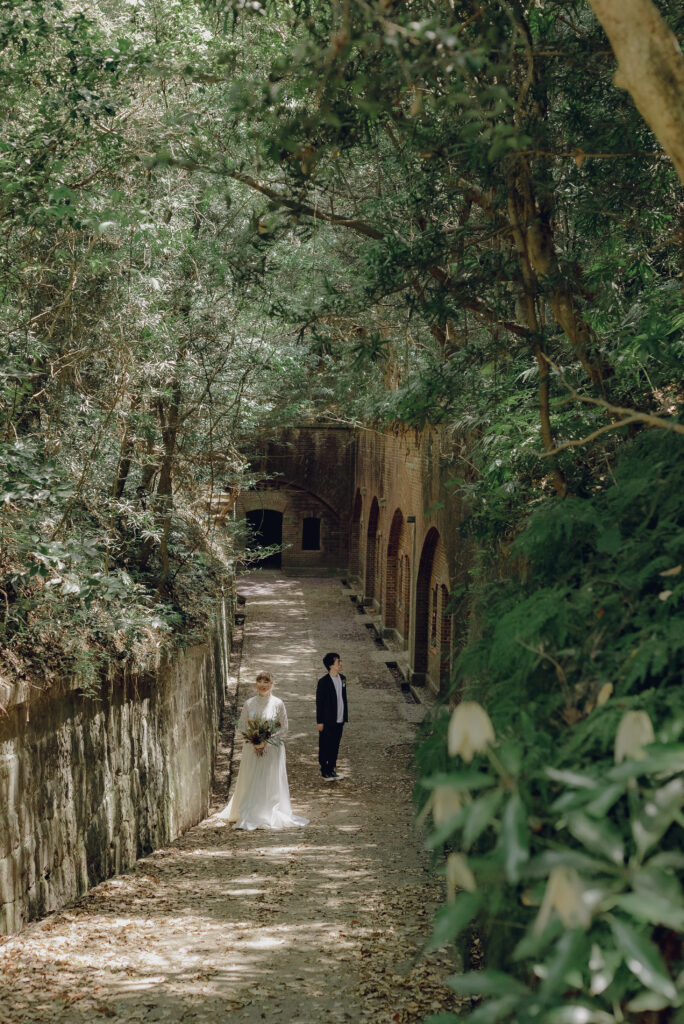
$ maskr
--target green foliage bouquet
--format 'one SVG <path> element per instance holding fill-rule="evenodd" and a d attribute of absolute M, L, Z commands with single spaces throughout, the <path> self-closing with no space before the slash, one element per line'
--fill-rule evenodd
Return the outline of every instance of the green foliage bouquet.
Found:
<path fill-rule="evenodd" d="M 247 720 L 246 727 L 240 730 L 242 735 L 246 741 L 253 745 L 256 755 L 262 756 L 267 742 L 276 745 L 281 742 L 281 737 L 277 736 L 281 726 L 279 722 L 273 719 L 265 719 L 260 717 L 256 717 Z"/>

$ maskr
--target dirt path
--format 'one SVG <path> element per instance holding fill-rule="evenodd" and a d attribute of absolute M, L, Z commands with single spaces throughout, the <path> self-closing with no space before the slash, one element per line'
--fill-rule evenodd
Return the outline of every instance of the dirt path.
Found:
<path fill-rule="evenodd" d="M 0 1021 L 4 1024 L 88 1024 L 102 1020 L 141 1022 L 211 1022 L 307 1024 L 358 1021 L 416 1023 L 430 1013 L 453 1008 L 449 994 L 438 982 L 452 969 L 443 953 L 421 958 L 431 915 L 443 894 L 428 870 L 428 858 L 412 825 L 411 746 L 421 708 L 406 703 L 384 664 L 392 655 L 377 649 L 339 580 L 286 578 L 270 572 L 241 578 L 239 590 L 248 600 L 239 703 L 254 692 L 251 683 L 258 668 L 273 670 L 289 716 L 288 771 L 294 811 L 312 819 L 309 827 L 278 832 L 236 832 L 210 817 L 171 846 L 138 862 L 133 871 L 99 885 L 75 905 L 33 925 L 0 947 Z M 314 686 L 326 650 L 340 651 L 348 681 L 350 723 L 345 729 L 338 768 L 346 779 L 330 785 L 321 782 L 316 761 Z"/>

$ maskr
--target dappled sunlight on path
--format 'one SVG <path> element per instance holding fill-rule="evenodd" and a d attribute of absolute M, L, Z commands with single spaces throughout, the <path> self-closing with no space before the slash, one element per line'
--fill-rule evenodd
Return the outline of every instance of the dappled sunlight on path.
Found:
<path fill-rule="evenodd" d="M 101 1020 L 191 1022 L 332 1022 L 356 1021 L 419 1022 L 425 1014 L 450 1007 L 449 994 L 437 982 L 450 971 L 445 956 L 420 957 L 442 889 L 429 873 L 427 857 L 412 826 L 410 761 L 418 709 L 405 704 L 383 661 L 388 652 L 377 651 L 338 581 L 322 579 L 293 580 L 267 571 L 240 580 L 247 615 L 239 703 L 252 694 L 253 677 L 259 668 L 273 671 L 290 719 L 287 759 L 293 810 L 312 819 L 309 827 L 247 833 L 234 830 L 213 816 L 171 845 L 138 862 L 132 872 L 101 884 L 75 905 L 32 926 L 0 947 L 0 1020 L 5 1024 L 83 1024 Z M 326 650 L 340 651 L 348 681 L 350 721 L 344 732 L 338 768 L 345 777 L 339 783 L 323 785 L 317 766 L 314 691 Z"/>

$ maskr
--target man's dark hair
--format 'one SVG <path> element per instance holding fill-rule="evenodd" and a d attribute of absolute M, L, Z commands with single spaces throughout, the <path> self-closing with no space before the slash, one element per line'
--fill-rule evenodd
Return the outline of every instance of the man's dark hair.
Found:
<path fill-rule="evenodd" d="M 341 657 L 338 653 L 331 652 L 333 653 L 328 653 L 324 656 L 323 661 L 324 666 L 329 670 L 335 661 Z"/>

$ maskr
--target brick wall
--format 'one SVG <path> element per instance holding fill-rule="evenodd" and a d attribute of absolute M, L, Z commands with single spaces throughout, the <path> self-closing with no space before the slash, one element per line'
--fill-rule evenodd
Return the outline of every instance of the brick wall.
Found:
<path fill-rule="evenodd" d="M 466 583 L 471 554 L 459 533 L 463 512 L 446 481 L 463 473 L 462 446 L 445 432 L 431 427 L 421 432 L 411 431 L 383 434 L 369 430 L 360 430 L 357 440 L 353 510 L 349 537 L 350 569 L 366 602 L 373 605 L 380 613 L 385 631 L 395 636 L 407 648 L 411 673 L 416 683 L 426 683 L 437 692 L 447 684 L 453 653 L 463 627 L 458 610 L 451 607 L 451 594 Z"/>
<path fill-rule="evenodd" d="M 356 433 L 346 428 L 328 427 L 298 427 L 262 437 L 259 457 L 253 460 L 252 469 L 261 478 L 255 488 L 241 493 L 236 503 L 236 516 L 244 520 L 248 513 L 260 510 L 272 510 L 282 515 L 282 551 L 280 563 L 283 570 L 307 572 L 333 569 L 346 574 L 349 564 L 349 529 L 353 508 Z M 318 519 L 320 523 L 320 547 L 316 549 L 307 548 L 304 543 L 304 519 Z"/>
<path fill-rule="evenodd" d="M 410 671 L 415 682 L 425 683 L 437 692 L 446 686 L 454 651 L 465 626 L 458 609 L 451 606 L 451 595 L 465 585 L 472 552 L 459 534 L 463 511 L 447 481 L 468 474 L 461 443 L 443 430 L 431 428 L 383 434 L 375 430 L 301 426 L 262 439 L 262 454 L 252 467 L 262 478 L 254 490 L 240 494 L 235 513 L 242 518 L 257 508 L 270 508 L 282 514 L 282 568 L 286 571 L 339 571 L 352 577 L 365 603 L 380 614 L 382 628 L 406 647 Z M 305 517 L 321 518 L 321 546 L 318 552 L 302 548 L 302 524 Z"/>

